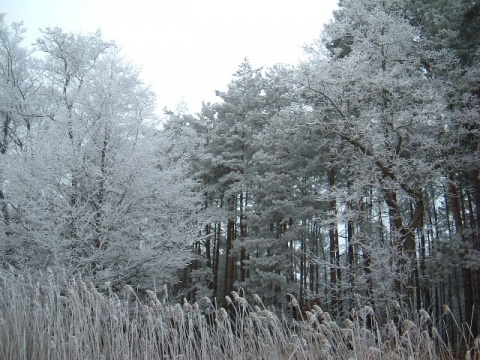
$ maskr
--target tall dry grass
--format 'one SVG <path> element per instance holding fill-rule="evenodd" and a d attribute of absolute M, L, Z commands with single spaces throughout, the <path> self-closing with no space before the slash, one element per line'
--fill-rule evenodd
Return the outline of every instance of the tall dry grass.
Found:
<path fill-rule="evenodd" d="M 414 317 L 416 322 L 400 314 L 398 324 L 388 320 L 384 326 L 378 323 L 373 309 L 366 307 L 352 313 L 351 319 L 339 324 L 318 306 L 303 315 L 303 321 L 295 321 L 278 315 L 264 307 L 259 296 L 254 296 L 254 306 L 234 291 L 228 299 L 230 311 L 214 306 L 207 297 L 198 303 L 168 304 L 166 299 L 159 300 L 154 292 L 148 290 L 141 300 L 132 287 L 127 286 L 122 294 L 116 294 L 107 288 L 103 293 L 79 279 L 69 279 L 49 272 L 37 277 L 26 277 L 5 271 L 0 277 L 0 358 L 9 360 L 22 359 L 245 359 L 443 359 L 454 358 L 453 352 L 449 350 L 432 325 L 427 312 L 422 311 Z M 478 350 L 478 341 L 468 354 L 473 358 Z"/>

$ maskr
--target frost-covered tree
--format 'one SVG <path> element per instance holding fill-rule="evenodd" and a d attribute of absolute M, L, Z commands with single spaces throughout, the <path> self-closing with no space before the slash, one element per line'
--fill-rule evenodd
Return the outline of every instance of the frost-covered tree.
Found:
<path fill-rule="evenodd" d="M 424 216 L 424 184 L 440 176 L 440 168 L 436 154 L 441 151 L 435 139 L 445 126 L 442 115 L 448 109 L 444 81 L 428 73 L 454 67 L 459 63 L 453 54 L 445 50 L 432 50 L 417 28 L 411 25 L 403 16 L 401 4 L 395 1 L 361 1 L 344 1 L 334 21 L 327 26 L 319 46 L 310 48 L 311 60 L 300 68 L 305 99 L 312 105 L 311 122 L 320 131 L 342 140 L 346 157 L 340 160 L 339 166 L 348 166 L 344 160 L 349 157 L 352 185 L 357 196 L 368 198 L 372 187 L 380 190 L 380 195 L 386 206 L 390 227 L 389 235 L 391 240 L 394 270 L 389 274 L 394 275 L 398 293 L 408 294 L 409 301 L 413 301 L 413 291 L 416 285 L 415 273 L 417 246 L 415 234 Z M 427 59 L 435 69 L 426 69 L 425 63 Z M 323 51 L 325 45 L 330 52 Z"/>
<path fill-rule="evenodd" d="M 0 206 L 2 214 L 0 235 L 3 239 L 1 243 L 1 252 L 8 251 L 10 241 L 15 241 L 9 238 L 11 234 L 10 226 L 11 208 L 8 197 L 4 189 L 8 182 L 8 176 L 5 172 L 9 162 L 14 161 L 17 150 L 24 151 L 27 140 L 27 134 L 31 130 L 32 122 L 37 116 L 34 109 L 35 98 L 38 93 L 40 75 L 35 67 L 35 63 L 28 50 L 22 46 L 24 30 L 23 23 L 7 23 L 5 14 L 0 14 L 0 92 L 2 100 L 0 106 Z"/>
<path fill-rule="evenodd" d="M 446 127 L 438 140 L 443 146 L 444 173 L 443 185 L 447 190 L 445 208 L 446 216 L 453 226 L 442 226 L 442 231 L 448 234 L 449 244 L 440 243 L 436 250 L 441 253 L 432 254 L 437 258 L 441 256 L 449 257 L 448 248 L 459 246 L 460 261 L 452 261 L 456 268 L 450 272 L 448 281 L 434 282 L 439 287 L 434 289 L 437 299 L 440 290 L 448 283 L 462 281 L 464 315 L 462 312 L 462 305 L 458 305 L 458 316 L 471 322 L 472 332 L 477 334 L 480 327 L 480 311 L 478 310 L 480 302 L 480 272 L 475 260 L 480 255 L 479 218 L 480 201 L 478 117 L 480 87 L 479 83 L 480 39 L 477 35 L 480 29 L 480 7 L 478 3 L 467 1 L 428 0 L 424 2 L 411 0 L 406 14 L 412 23 L 421 30 L 422 35 L 433 49 L 446 49 L 453 52 L 459 58 L 459 66 L 432 72 L 433 76 L 443 79 L 448 90 L 448 104 L 449 112 L 444 113 Z M 440 197 L 432 200 L 439 202 L 443 197 L 444 191 L 435 191 Z M 429 72 L 432 67 L 428 60 L 424 62 Z M 461 304 L 460 291 L 456 291 L 458 300 Z"/>
<path fill-rule="evenodd" d="M 279 79 L 274 70 L 267 72 L 261 69 L 254 69 L 246 59 L 239 67 L 226 92 L 216 92 L 222 101 L 215 104 L 204 104 L 202 112 L 193 118 L 184 117 L 184 121 L 199 134 L 201 146 L 192 158 L 196 173 L 196 178 L 201 181 L 201 190 L 205 199 L 202 212 L 203 224 L 203 242 L 198 244 L 197 250 L 202 268 L 196 268 L 194 276 L 201 276 L 203 283 L 211 289 L 213 296 L 221 299 L 240 284 L 244 284 L 251 273 L 247 265 L 250 255 L 247 240 L 256 235 L 253 225 L 255 214 L 254 207 L 256 202 L 255 175 L 255 162 L 254 155 L 258 149 L 255 138 L 269 123 L 269 119 L 280 111 L 285 101 L 283 97 L 287 92 L 286 87 L 280 84 Z M 205 268 L 210 268 L 211 274 L 204 272 Z"/>
<path fill-rule="evenodd" d="M 250 275 L 243 286 L 250 291 L 261 295 L 265 302 L 277 306 L 284 306 L 290 299 L 285 295 L 289 293 L 293 295 L 301 302 L 306 298 L 305 294 L 315 286 L 318 273 L 309 268 L 308 259 L 320 249 L 316 246 L 320 240 L 313 230 L 316 226 L 315 211 L 319 204 L 313 199 L 322 170 L 318 165 L 318 153 L 311 135 L 298 126 L 300 110 L 293 107 L 286 107 L 269 121 L 268 125 L 255 138 L 254 175 L 255 200 L 250 221 L 253 235 L 245 241 L 249 256 L 248 267 Z M 310 281 L 307 287 L 307 277 Z"/>
<path fill-rule="evenodd" d="M 187 265 L 191 256 L 190 248 L 195 236 L 194 216 L 198 199 L 193 191 L 194 181 L 188 179 L 188 165 L 184 159 L 171 151 L 171 138 L 158 128 L 154 113 L 155 98 L 148 88 L 143 85 L 136 70 L 122 59 L 115 45 L 104 41 L 99 32 L 86 35 L 67 34 L 58 29 L 47 28 L 37 42 L 38 50 L 44 53 L 44 70 L 45 82 L 42 89 L 46 104 L 44 108 L 46 117 L 32 132 L 28 150 L 16 161 L 9 190 L 14 201 L 15 215 L 18 219 L 15 225 L 17 246 L 13 254 L 5 260 L 24 267 L 46 267 L 66 268 L 69 273 L 79 273 L 90 278 L 98 284 L 109 281 L 115 289 L 126 283 L 151 289 L 155 284 L 174 283 L 177 276 L 177 271 Z"/>
<path fill-rule="evenodd" d="M 223 102 L 213 105 L 215 121 L 207 146 L 206 164 L 211 170 L 210 184 L 205 190 L 211 206 L 218 206 L 224 214 L 222 221 L 225 225 L 219 224 L 220 238 L 224 237 L 223 246 L 219 241 L 216 250 L 219 251 L 223 247 L 225 254 L 221 264 L 218 258 L 215 279 L 216 288 L 221 290 L 221 294 L 227 295 L 234 289 L 234 285 L 237 279 L 244 280 L 246 276 L 246 250 L 243 246 L 234 250 L 234 243 L 243 241 L 248 235 L 247 214 L 252 203 L 251 179 L 252 157 L 254 153 L 253 142 L 253 136 L 265 126 L 268 115 L 266 111 L 266 103 L 268 98 L 265 94 L 265 80 L 260 69 L 254 69 L 246 59 L 240 66 L 226 92 L 216 92 Z M 222 274 L 218 273 L 220 268 L 223 269 Z"/>

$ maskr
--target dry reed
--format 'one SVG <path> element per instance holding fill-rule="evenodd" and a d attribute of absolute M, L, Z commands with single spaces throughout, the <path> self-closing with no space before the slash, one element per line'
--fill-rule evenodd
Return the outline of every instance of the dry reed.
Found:
<path fill-rule="evenodd" d="M 254 295 L 255 304 L 252 308 L 245 298 L 235 292 L 228 298 L 230 311 L 215 307 L 207 297 L 196 303 L 168 304 L 166 299 L 159 300 L 154 292 L 148 291 L 141 299 L 132 287 L 127 286 L 121 294 L 114 293 L 107 285 L 102 292 L 79 279 L 69 279 L 51 272 L 42 275 L 24 277 L 8 270 L 0 275 L 0 359 L 23 359 L 204 359 L 453 359 L 452 353 L 441 339 L 425 311 L 419 311 L 416 322 L 402 315 L 398 324 L 388 320 L 385 325 L 380 325 L 372 308 L 367 307 L 352 312 L 351 318 L 340 325 L 317 305 L 298 322 L 264 308 L 259 295 Z M 473 358 L 478 351 L 478 338 L 470 352 Z"/>

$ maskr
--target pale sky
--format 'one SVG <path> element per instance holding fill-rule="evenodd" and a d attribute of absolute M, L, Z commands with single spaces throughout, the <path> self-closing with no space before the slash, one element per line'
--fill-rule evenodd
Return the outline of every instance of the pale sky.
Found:
<path fill-rule="evenodd" d="M 157 94 L 159 115 L 164 106 L 174 111 L 178 103 L 185 100 L 190 111 L 199 111 L 202 101 L 218 102 L 214 90 L 224 90 L 243 59 L 247 57 L 254 67 L 270 66 L 276 63 L 286 63 L 295 64 L 303 54 L 302 45 L 309 43 L 319 36 L 324 23 L 330 19 L 338 0 L 303 0 L 289 1 L 245 0 L 241 1 L 215 0 L 0 0 L 0 12 L 7 13 L 7 22 L 23 21 L 28 31 L 26 44 L 33 43 L 39 33 L 38 28 L 58 26 L 65 31 L 86 34 L 101 28 L 105 40 L 113 40 L 123 49 L 122 54 L 134 64 L 142 68 L 142 78 Z"/>

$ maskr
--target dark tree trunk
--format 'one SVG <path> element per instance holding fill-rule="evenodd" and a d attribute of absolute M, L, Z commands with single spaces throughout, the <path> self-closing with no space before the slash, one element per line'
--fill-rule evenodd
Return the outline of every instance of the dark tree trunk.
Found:
<path fill-rule="evenodd" d="M 462 263 L 462 273 L 464 284 L 463 288 L 464 292 L 465 321 L 469 324 L 471 323 L 476 325 L 476 320 L 474 317 L 474 311 L 475 297 L 473 287 L 473 280 L 472 271 L 469 267 Z M 461 205 L 459 199 L 459 193 L 457 187 L 454 182 L 453 174 L 450 174 L 449 181 L 450 202 L 457 235 L 462 237 L 462 242 L 467 241 L 463 233 L 463 221 Z"/>
<path fill-rule="evenodd" d="M 396 280 L 396 289 L 399 294 L 406 294 L 406 298 L 408 306 L 413 306 L 415 302 L 415 286 L 418 282 L 415 262 L 416 254 L 415 230 L 419 227 L 420 222 L 423 218 L 424 212 L 423 199 L 420 194 L 415 201 L 414 213 L 413 213 L 409 224 L 405 225 L 397 203 L 397 194 L 392 190 L 388 191 L 384 191 L 385 198 L 388 208 L 391 225 L 391 229 L 393 240 L 392 245 L 400 251 L 400 257 L 397 261 L 398 270 L 404 272 L 407 276 L 407 283 L 403 285 L 400 281 Z"/>
<path fill-rule="evenodd" d="M 221 224 L 217 223 L 215 225 L 215 232 L 214 239 L 215 237 L 214 252 L 213 277 L 213 294 L 214 298 L 218 298 L 219 296 L 219 292 L 218 294 L 219 288 L 219 272 L 220 266 L 219 268 L 220 260 L 220 250 L 222 245 L 221 238 Z"/>
<path fill-rule="evenodd" d="M 330 244 L 330 280 L 332 304 L 332 312 L 337 315 L 341 307 L 341 302 L 339 290 L 340 284 L 340 271 L 338 231 L 336 218 L 337 208 L 336 199 L 332 198 L 330 202 L 330 210 L 332 214 L 332 220 L 330 224 L 329 234 Z M 329 185 L 332 190 L 335 186 L 335 169 L 333 166 L 329 171 Z"/>
<path fill-rule="evenodd" d="M 243 191 L 240 195 L 240 236 L 242 243 L 246 240 L 247 236 L 247 228 L 245 212 L 246 206 L 247 206 L 248 196 L 246 193 L 244 198 Z M 246 248 L 242 245 L 240 255 L 240 282 L 245 282 L 246 278 Z"/>
<path fill-rule="evenodd" d="M 205 240 L 205 246 L 206 264 L 207 268 L 212 268 L 211 255 L 211 225 L 210 223 L 205 226 L 206 239 Z"/>
<path fill-rule="evenodd" d="M 223 295 L 229 295 L 233 289 L 233 287 L 235 276 L 235 257 L 231 255 L 231 251 L 233 247 L 233 243 L 235 238 L 235 218 L 229 218 L 227 225 L 227 234 L 225 250 L 225 273 L 223 291 Z"/>
<path fill-rule="evenodd" d="M 472 178 L 474 193 L 474 205 L 475 211 L 472 210 L 472 214 L 474 217 L 474 229 L 473 233 L 474 247 L 478 253 L 480 250 L 480 169 L 477 168 L 473 171 Z M 475 301 L 475 311 L 476 325 L 475 329 L 474 336 L 478 336 L 480 331 L 480 268 L 475 271 L 476 282 L 475 280 L 475 292 L 476 296 Z"/>

